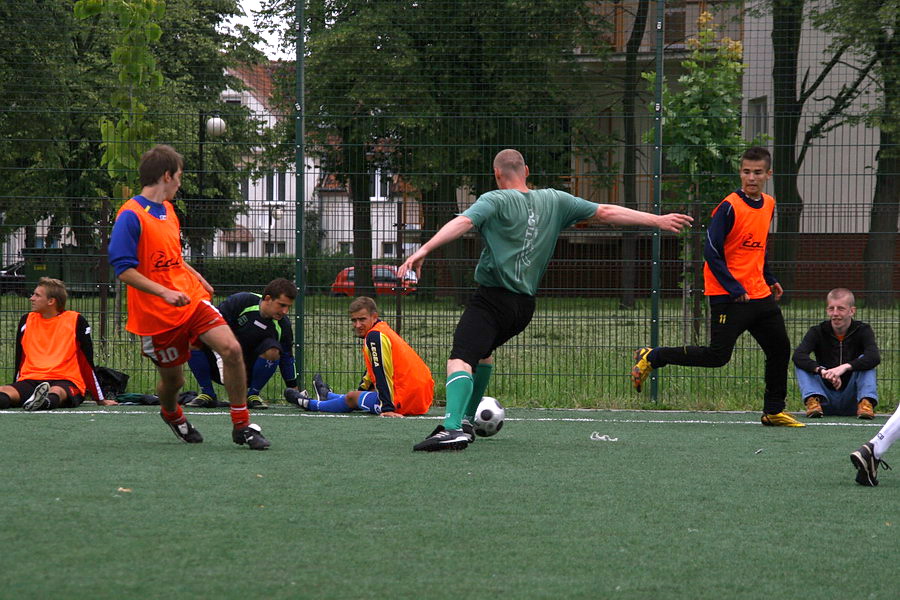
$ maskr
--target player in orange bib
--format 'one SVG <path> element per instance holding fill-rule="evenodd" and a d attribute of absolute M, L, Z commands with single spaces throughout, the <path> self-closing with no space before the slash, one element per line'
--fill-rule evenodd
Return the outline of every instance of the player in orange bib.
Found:
<path fill-rule="evenodd" d="M 58 279 L 41 278 L 30 299 L 32 310 L 20 319 L 16 339 L 16 382 L 10 385 L 0 386 L 0 409 L 21 406 L 26 411 L 50 410 L 62 407 L 77 407 L 82 403 L 86 394 L 90 394 L 99 405 L 116 405 L 115 401 L 104 398 L 94 371 L 91 329 L 85 318 L 77 312 L 66 309 L 67 293 L 64 283 Z"/>
<path fill-rule="evenodd" d="M 190 349 L 200 341 L 222 357 L 225 385 L 230 402 L 233 427 L 232 439 L 237 444 L 245 444 L 255 450 L 265 450 L 270 444 L 257 425 L 251 423 L 246 401 L 247 386 L 241 348 L 230 328 L 210 301 L 213 289 L 200 274 L 184 261 L 181 248 L 180 224 L 171 201 L 181 184 L 184 160 L 171 146 L 159 145 L 143 154 L 139 166 L 141 194 L 129 200 L 119 209 L 109 244 L 109 259 L 118 276 L 128 287 L 128 319 L 126 330 L 140 337 L 143 353 L 156 364 L 160 377 L 157 387 L 162 417 L 179 439 L 189 443 L 203 442 L 202 436 L 187 420 L 177 402 L 177 393 L 184 383 L 183 365 L 190 358 Z"/>
<path fill-rule="evenodd" d="M 298 392 L 289 389 L 285 391 L 285 399 L 301 408 L 312 411 L 341 413 L 359 410 L 378 415 L 395 417 L 425 414 L 429 409 L 433 400 L 434 382 L 429 368 L 405 340 L 380 319 L 375 301 L 368 297 L 359 297 L 352 301 L 349 308 L 350 318 L 355 334 L 364 341 L 362 349 L 366 370 L 358 389 L 344 394 L 334 394 L 317 373 L 313 382 L 317 398 L 309 398 L 305 392 Z"/>
<path fill-rule="evenodd" d="M 762 424 L 770 426 L 800 427 L 805 426 L 785 412 L 787 388 L 787 372 L 791 349 L 782 313 L 777 303 L 784 291 L 767 267 L 766 257 L 767 241 L 775 206 L 775 199 L 762 191 L 772 174 L 770 153 L 765 148 L 753 147 L 742 153 L 740 169 L 741 188 L 728 196 L 714 209 L 707 233 L 704 251 L 705 262 L 704 269 L 705 294 L 710 302 L 711 334 L 709 346 L 697 346 L 642 348 L 636 351 L 632 377 L 634 387 L 640 392 L 643 383 L 653 370 L 671 364 L 688 366 L 721 367 L 729 362 L 737 339 L 743 332 L 749 331 L 765 353 L 765 386 Z"/>

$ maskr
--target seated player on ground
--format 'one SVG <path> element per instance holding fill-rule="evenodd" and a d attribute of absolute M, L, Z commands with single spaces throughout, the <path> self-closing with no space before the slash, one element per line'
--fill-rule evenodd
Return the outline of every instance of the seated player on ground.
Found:
<path fill-rule="evenodd" d="M 288 401 L 306 410 L 324 412 L 343 413 L 359 410 L 382 416 L 420 415 L 429 411 L 433 398 L 434 382 L 429 368 L 408 343 L 379 318 L 375 301 L 368 297 L 358 297 L 349 306 L 350 320 L 356 336 L 364 340 L 363 355 L 366 366 L 366 372 L 357 390 L 341 394 L 333 393 L 317 373 L 313 381 L 317 398 L 311 398 L 304 392 L 285 391 L 285 396 Z"/>
<path fill-rule="evenodd" d="M 16 339 L 16 361 L 17 375 L 15 384 L 0 386 L 0 409 L 22 406 L 26 411 L 49 410 L 64 407 L 77 407 L 82 403 L 86 392 L 91 394 L 99 405 L 116 405 L 115 401 L 104 399 L 94 372 L 91 330 L 85 318 L 77 312 L 66 309 L 67 293 L 64 283 L 58 279 L 41 278 L 30 299 L 32 310 L 20 319 Z"/>

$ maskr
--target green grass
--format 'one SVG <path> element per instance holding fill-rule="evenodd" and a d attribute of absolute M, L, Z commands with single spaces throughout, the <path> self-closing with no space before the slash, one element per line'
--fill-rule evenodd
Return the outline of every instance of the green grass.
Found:
<path fill-rule="evenodd" d="M 875 433 L 885 417 L 868 424 L 847 418 L 824 419 L 803 429 L 762 428 L 757 414 L 509 409 L 505 430 L 461 453 L 413 454 L 411 447 L 434 427 L 436 420 L 314 416 L 284 409 L 254 415 L 274 444 L 268 452 L 254 452 L 232 444 L 225 411 L 194 411 L 190 417 L 207 439 L 201 446 L 179 443 L 152 409 L 121 407 L 99 410 L 84 409 L 46 413 L 1 412 L 8 433 L 13 432 L 4 480 L 8 500 L 2 504 L 3 596 L 19 598 L 437 598 L 479 597 L 536 598 L 896 598 L 897 529 L 900 525 L 900 475 L 885 471 L 878 489 L 856 486 L 847 454 Z M 615 442 L 591 441 L 593 431 L 619 439 Z"/>
<path fill-rule="evenodd" d="M 527 330 L 496 351 L 497 364 L 489 391 L 507 404 L 519 407 L 724 410 L 758 410 L 762 406 L 764 357 L 748 333 L 741 337 L 730 364 L 715 370 L 671 366 L 659 371 L 659 396 L 654 404 L 648 393 L 637 395 L 631 387 L 629 375 L 634 348 L 650 343 L 650 302 L 641 300 L 633 310 L 620 309 L 615 298 L 540 298 L 535 316 Z M 346 312 L 349 299 L 320 296 L 304 297 L 304 342 L 300 350 L 306 370 L 305 385 L 312 373 L 321 372 L 336 390 L 356 389 L 363 367 L 358 341 L 352 334 Z M 436 400 L 443 402 L 445 365 L 461 308 L 448 299 L 428 301 L 409 296 L 399 304 L 392 298 L 379 298 L 381 316 L 407 339 L 431 368 L 436 380 Z M 81 297 L 71 299 L 70 308 L 83 312 L 93 325 L 98 363 L 128 372 L 132 376 L 129 392 L 152 393 L 157 378 L 150 362 L 139 355 L 139 343 L 124 331 L 124 315 L 117 309 L 118 297 L 110 301 L 110 313 L 106 315 L 107 340 L 100 342 L 100 316 L 97 298 Z M 859 317 L 874 327 L 883 356 L 878 373 L 882 410 L 894 410 L 900 398 L 900 305 L 887 309 L 860 308 Z M 11 382 L 15 327 L 21 314 L 29 309 L 26 299 L 0 296 L 0 332 L 7 343 L 0 345 L 0 365 L 7 365 L 7 376 Z M 796 301 L 783 308 L 791 342 L 797 345 L 808 328 L 825 317 L 822 302 Z M 680 302 L 668 299 L 661 303 L 661 345 L 684 345 Z M 801 405 L 791 366 L 788 406 L 797 411 Z M 283 386 L 278 375 L 262 393 L 270 399 L 280 399 Z M 704 319 L 698 342 L 708 342 Z M 188 388 L 196 389 L 196 383 L 189 377 Z"/>

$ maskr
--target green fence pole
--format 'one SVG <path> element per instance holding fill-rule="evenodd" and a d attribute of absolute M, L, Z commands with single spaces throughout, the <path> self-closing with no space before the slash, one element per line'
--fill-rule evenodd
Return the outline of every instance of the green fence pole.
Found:
<path fill-rule="evenodd" d="M 304 237 L 305 223 L 305 104 L 304 100 L 305 82 L 304 78 L 305 34 L 305 0 L 295 0 L 296 28 L 296 48 L 295 71 L 296 79 L 295 102 L 295 222 L 295 280 L 299 291 L 295 313 L 295 353 L 297 374 L 301 381 L 306 381 L 304 348 L 305 344 L 305 331 L 304 326 L 306 285 L 305 268 L 305 241 Z"/>
<path fill-rule="evenodd" d="M 661 214 L 662 192 L 662 176 L 663 108 L 664 39 L 665 0 L 657 0 L 655 28 L 656 33 L 655 44 L 655 61 L 656 67 L 654 111 L 653 185 L 653 213 Z M 651 304 L 651 346 L 656 348 L 659 344 L 661 269 L 661 233 L 659 229 L 654 229 L 652 236 Z M 658 385 L 657 374 L 653 371 L 651 378 L 650 395 L 653 402 L 658 401 Z"/>

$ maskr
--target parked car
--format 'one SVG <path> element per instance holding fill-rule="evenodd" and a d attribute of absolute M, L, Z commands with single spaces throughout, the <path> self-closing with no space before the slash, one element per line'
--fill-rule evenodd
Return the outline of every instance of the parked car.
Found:
<path fill-rule="evenodd" d="M 21 260 L 7 266 L 0 270 L 0 294 L 14 294 L 27 296 L 30 295 L 30 291 L 26 290 L 25 281 L 25 261 Z"/>
<path fill-rule="evenodd" d="M 397 267 L 389 265 L 372 265 L 372 272 L 373 281 L 377 295 L 408 295 L 414 292 L 416 280 L 413 273 L 413 278 L 406 277 L 401 281 L 397 273 Z M 354 296 L 355 281 L 355 272 L 354 267 L 347 267 L 339 272 L 331 286 L 330 290 L 331 296 Z"/>

